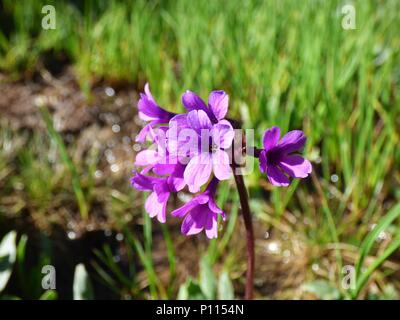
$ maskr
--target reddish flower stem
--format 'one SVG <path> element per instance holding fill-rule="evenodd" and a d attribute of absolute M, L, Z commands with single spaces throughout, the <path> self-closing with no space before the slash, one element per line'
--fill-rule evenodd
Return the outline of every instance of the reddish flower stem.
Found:
<path fill-rule="evenodd" d="M 243 177 L 240 173 L 238 174 L 235 173 L 234 175 L 237 188 L 239 195 L 243 218 L 245 226 L 246 231 L 247 247 L 247 271 L 246 276 L 245 299 L 248 300 L 252 300 L 253 298 L 254 267 L 255 256 L 254 249 L 254 237 L 252 221 L 249 204 L 248 197 L 247 189 L 246 189 Z"/>

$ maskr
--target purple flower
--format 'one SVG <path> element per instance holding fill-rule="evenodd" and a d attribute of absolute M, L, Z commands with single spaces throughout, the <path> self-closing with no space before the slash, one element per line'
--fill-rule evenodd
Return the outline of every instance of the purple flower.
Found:
<path fill-rule="evenodd" d="M 177 192 L 183 189 L 185 185 L 182 177 L 179 177 L 178 169 L 174 174 L 163 178 L 146 176 L 140 173 L 134 171 L 134 175 L 131 179 L 132 186 L 138 190 L 143 191 L 147 191 L 151 192 L 145 203 L 145 209 L 151 218 L 157 217 L 158 221 L 162 223 L 166 223 L 166 211 L 167 203 L 169 199 L 171 193 Z M 182 176 L 182 171 L 181 171 L 179 176 Z"/>
<path fill-rule="evenodd" d="M 138 102 L 139 118 L 142 120 L 150 123 L 143 127 L 143 128 L 139 133 L 136 139 L 139 142 L 143 142 L 148 134 L 150 129 L 159 124 L 168 123 L 170 119 L 174 117 L 176 114 L 167 111 L 162 108 L 157 104 L 150 91 L 149 85 L 147 82 L 144 89 L 146 93 L 140 93 L 140 98 Z"/>
<path fill-rule="evenodd" d="M 227 120 L 222 120 L 215 124 L 212 123 L 205 111 L 201 110 L 191 110 L 187 116 L 187 124 L 194 134 L 195 142 L 197 138 L 197 148 L 191 150 L 190 154 L 191 158 L 184 172 L 184 179 L 189 188 L 189 191 L 193 193 L 198 192 L 203 185 L 208 181 L 212 172 L 220 180 L 225 180 L 230 178 L 232 173 L 228 154 L 225 150 L 230 148 L 234 137 L 234 130 Z"/>
<path fill-rule="evenodd" d="M 311 173 L 312 169 L 311 163 L 296 153 L 302 150 L 306 142 L 306 138 L 303 132 L 299 130 L 290 131 L 279 140 L 280 136 L 280 127 L 273 127 L 265 131 L 263 138 L 263 143 L 264 149 L 259 153 L 260 168 L 261 172 L 266 173 L 270 182 L 274 185 L 279 186 L 288 186 L 290 183 L 288 176 L 295 178 L 305 178 Z"/>
<path fill-rule="evenodd" d="M 172 212 L 172 215 L 178 217 L 185 217 L 181 226 L 181 232 L 186 235 L 192 235 L 200 233 L 204 229 L 206 234 L 209 239 L 216 238 L 218 234 L 218 213 L 225 219 L 225 214 L 217 205 L 214 198 L 218 182 L 217 178 L 213 178 L 204 192 L 196 196 L 186 204 Z"/>
<path fill-rule="evenodd" d="M 182 98 L 182 102 L 185 107 L 188 111 L 197 110 L 203 110 L 208 116 L 210 120 L 214 123 L 216 123 L 224 118 L 227 113 L 229 104 L 229 97 L 224 91 L 220 90 L 216 90 L 211 92 L 208 98 L 208 107 L 205 103 L 200 97 L 193 92 L 187 91 L 183 94 Z"/>

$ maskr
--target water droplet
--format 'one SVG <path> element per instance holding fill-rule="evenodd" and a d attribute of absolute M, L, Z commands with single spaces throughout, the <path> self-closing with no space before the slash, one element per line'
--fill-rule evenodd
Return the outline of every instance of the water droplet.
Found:
<path fill-rule="evenodd" d="M 112 164 L 110 167 L 110 168 L 113 173 L 117 173 L 120 169 L 119 165 L 115 164 Z"/>
<path fill-rule="evenodd" d="M 278 243 L 276 242 L 271 242 L 267 244 L 267 251 L 274 254 L 278 253 L 280 251 L 280 247 Z"/>
<path fill-rule="evenodd" d="M 96 170 L 94 174 L 95 178 L 99 179 L 103 176 L 103 172 L 100 170 Z"/>
<path fill-rule="evenodd" d="M 104 229 L 104 234 L 106 237 L 110 237 L 112 234 L 111 230 L 110 229 L 106 229 L 105 231 Z"/>
<path fill-rule="evenodd" d="M 264 235 L 264 238 L 267 239 L 271 236 L 270 235 L 268 231 L 266 231 Z"/>
<path fill-rule="evenodd" d="M 117 256 L 113 256 L 113 261 L 117 263 L 120 262 L 121 259 L 120 256 L 116 255 Z"/>
<path fill-rule="evenodd" d="M 331 182 L 335 183 L 338 182 L 339 178 L 337 174 L 332 174 L 330 178 Z"/>
<path fill-rule="evenodd" d="M 69 231 L 67 234 L 67 235 L 70 240 L 74 240 L 76 237 L 76 233 L 73 231 Z"/>
<path fill-rule="evenodd" d="M 112 131 L 115 133 L 119 133 L 121 129 L 119 125 L 118 124 L 114 124 L 113 126 L 112 124 Z"/>
<path fill-rule="evenodd" d="M 110 97 L 114 96 L 115 94 L 115 90 L 111 87 L 106 87 L 105 90 L 106 95 Z"/>
<path fill-rule="evenodd" d="M 139 152 L 141 149 L 141 145 L 139 144 L 134 144 L 133 146 L 133 150 L 137 152 Z"/>
<path fill-rule="evenodd" d="M 115 238 L 116 238 L 116 240 L 120 242 L 123 241 L 124 237 L 125 236 L 121 233 L 118 233 Z"/>
<path fill-rule="evenodd" d="M 319 269 L 319 264 L 315 263 L 313 263 L 311 267 L 314 272 L 317 272 Z"/>

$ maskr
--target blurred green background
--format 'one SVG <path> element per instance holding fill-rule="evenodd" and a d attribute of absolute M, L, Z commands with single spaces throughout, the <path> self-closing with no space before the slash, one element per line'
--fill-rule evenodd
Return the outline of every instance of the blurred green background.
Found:
<path fill-rule="evenodd" d="M 228 222 L 222 223 L 218 240 L 208 241 L 203 236 L 186 238 L 179 234 L 179 221 L 171 217 L 166 225 L 153 224 L 143 210 L 143 196 L 130 188 L 129 179 L 137 146 L 133 141 L 141 125 L 136 116 L 137 95 L 148 81 L 159 104 L 172 111 L 181 111 L 180 95 L 189 88 L 205 98 L 212 89 L 224 89 L 230 96 L 230 117 L 240 119 L 246 128 L 255 128 L 257 142 L 266 128 L 277 125 L 284 131 L 302 128 L 308 137 L 305 153 L 313 163 L 313 176 L 305 181 L 296 181 L 288 188 L 271 188 L 265 177 L 256 172 L 246 177 L 256 229 L 256 297 L 294 299 L 383 299 L 398 298 L 400 290 L 400 224 L 400 170 L 399 132 L 400 122 L 399 84 L 400 78 L 400 1 L 389 1 L 202 1 L 21 1 L 3 0 L 0 4 L 0 239 L 0 295 L 5 298 L 49 299 L 92 298 L 132 299 L 165 298 L 243 298 L 245 275 L 245 242 L 237 196 L 232 182 L 225 182 L 219 192 L 218 201 L 228 214 Z M 54 265 L 57 271 L 56 290 L 46 290 L 42 285 L 42 265 Z M 52 3 L 56 12 L 56 29 L 42 29 L 42 6 Z M 355 8 L 356 29 L 344 30 L 342 7 L 349 2 Z"/>

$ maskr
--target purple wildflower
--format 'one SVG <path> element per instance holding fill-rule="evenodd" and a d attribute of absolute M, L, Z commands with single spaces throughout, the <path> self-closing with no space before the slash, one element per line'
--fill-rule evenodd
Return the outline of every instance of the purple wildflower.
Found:
<path fill-rule="evenodd" d="M 174 174 L 164 178 L 146 176 L 136 171 L 131 179 L 132 186 L 141 191 L 147 191 L 151 192 L 145 203 L 145 209 L 148 213 L 151 218 L 157 217 L 158 221 L 162 223 L 166 223 L 166 211 L 167 203 L 169 199 L 171 193 L 177 192 L 183 189 L 185 185 L 182 177 L 178 177 L 183 175 L 181 170 L 180 175 L 178 171 L 174 172 Z"/>
<path fill-rule="evenodd" d="M 219 180 L 225 180 L 230 178 L 232 173 L 228 154 L 225 150 L 230 148 L 234 137 L 234 130 L 228 121 L 222 120 L 215 124 L 212 123 L 205 111 L 201 110 L 191 110 L 187 116 L 187 121 L 188 125 L 197 136 L 198 141 L 197 145 L 197 149 L 192 150 L 193 153 L 184 173 L 184 178 L 189 188 L 190 192 L 198 192 L 202 186 L 208 181 L 212 171 Z"/>
<path fill-rule="evenodd" d="M 185 107 L 188 111 L 197 110 L 203 110 L 208 116 L 210 120 L 214 123 L 216 123 L 221 120 L 226 116 L 228 110 L 229 102 L 229 96 L 222 90 L 217 90 L 211 92 L 208 98 L 208 107 L 205 103 L 200 97 L 193 92 L 187 91 L 182 97 L 182 102 Z"/>
<path fill-rule="evenodd" d="M 263 138 L 263 144 L 264 148 L 259 154 L 260 168 L 261 172 L 266 173 L 270 182 L 274 185 L 279 186 L 288 186 L 290 183 L 288 176 L 295 178 L 305 178 L 312 172 L 312 166 L 310 162 L 296 153 L 302 150 L 306 142 L 306 138 L 303 132 L 299 130 L 290 131 L 279 140 L 280 136 L 280 127 L 273 127 L 265 131 Z"/>
<path fill-rule="evenodd" d="M 206 234 L 209 239 L 216 238 L 218 234 L 218 213 L 225 220 L 225 214 L 217 205 L 215 201 L 215 192 L 219 181 L 215 178 L 213 178 L 204 192 L 196 196 L 186 204 L 172 212 L 172 215 L 178 217 L 185 217 L 181 226 L 181 232 L 186 235 L 192 235 L 200 233 L 204 229 Z"/>
<path fill-rule="evenodd" d="M 149 124 L 145 125 L 138 135 L 136 141 L 140 142 L 144 141 L 150 129 L 159 124 L 168 123 L 170 119 L 174 117 L 176 114 L 169 112 L 165 110 L 157 104 L 150 91 L 149 85 L 147 82 L 144 89 L 145 93 L 140 93 L 140 98 L 138 102 L 139 118 L 144 121 L 149 122 Z"/>

